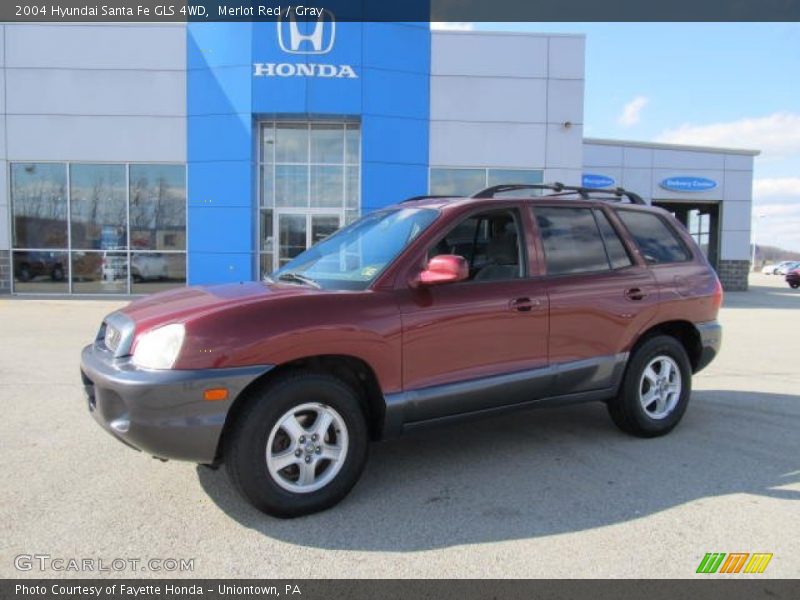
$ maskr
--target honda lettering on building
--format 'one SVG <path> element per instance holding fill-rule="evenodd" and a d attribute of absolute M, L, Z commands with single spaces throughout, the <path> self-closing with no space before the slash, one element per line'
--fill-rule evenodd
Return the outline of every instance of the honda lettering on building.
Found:
<path fill-rule="evenodd" d="M 280 49 L 287 54 L 302 55 L 326 55 L 333 49 L 336 36 L 336 24 L 333 14 L 327 10 L 322 10 L 316 21 L 304 22 L 304 28 L 292 15 L 288 20 L 281 18 L 277 21 L 277 42 Z M 358 76 L 351 65 L 341 65 L 326 63 L 297 63 L 285 62 L 254 63 L 254 76 L 345 78 L 357 78 Z"/>

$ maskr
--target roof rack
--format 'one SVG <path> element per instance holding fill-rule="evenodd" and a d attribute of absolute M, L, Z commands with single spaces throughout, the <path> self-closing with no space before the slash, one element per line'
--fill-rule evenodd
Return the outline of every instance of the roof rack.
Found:
<path fill-rule="evenodd" d="M 604 188 L 593 188 L 578 186 L 569 186 L 559 182 L 555 182 L 550 184 L 502 184 L 489 187 L 479 191 L 472 195 L 471 198 L 494 198 L 496 194 L 504 192 L 527 189 L 548 190 L 555 192 L 553 195 L 570 195 L 574 193 L 578 194 L 584 199 L 590 199 L 590 194 L 608 194 L 616 197 L 615 201 L 619 201 L 624 197 L 632 204 L 642 205 L 646 204 L 642 198 L 637 194 L 626 190 L 620 187 L 612 189 Z M 605 200 L 614 200 L 610 198 Z"/>
<path fill-rule="evenodd" d="M 453 195 L 420 195 L 416 196 L 410 197 L 401 201 L 400 203 L 404 203 L 422 200 L 432 199 L 436 199 L 453 198 Z"/>

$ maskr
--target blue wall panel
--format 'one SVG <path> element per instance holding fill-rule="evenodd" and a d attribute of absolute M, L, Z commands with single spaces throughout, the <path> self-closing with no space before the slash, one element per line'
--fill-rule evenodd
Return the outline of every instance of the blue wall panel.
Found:
<path fill-rule="evenodd" d="M 362 209 L 364 213 L 398 202 L 406 198 L 427 193 L 428 169 L 427 165 L 413 165 L 402 163 L 372 163 L 364 162 L 363 167 L 362 190 Z"/>
<path fill-rule="evenodd" d="M 255 177 L 253 162 L 253 126 L 251 86 L 252 23 L 203 23 L 187 25 L 187 80 L 188 230 L 188 281 L 192 284 L 250 280 L 253 275 L 252 261 L 248 257 L 254 246 L 253 205 Z"/>
<path fill-rule="evenodd" d="M 201 279 L 190 284 L 198 284 L 225 283 L 248 281 L 252 281 L 252 266 L 253 256 L 252 252 L 239 253 L 202 252 L 195 251 L 188 256 L 188 268 L 190 272 L 195 271 L 212 274 L 205 280 Z"/>
<path fill-rule="evenodd" d="M 187 27 L 188 188 L 189 198 L 189 283 L 236 282 L 256 276 L 257 158 L 256 125 L 259 119 L 280 118 L 308 119 L 353 117 L 362 121 L 362 210 L 366 212 L 427 190 L 430 47 L 428 24 L 336 22 L 334 42 L 329 52 L 322 54 L 294 54 L 280 47 L 277 23 L 190 23 Z M 358 78 L 254 76 L 254 64 L 351 65 Z M 308 24 L 298 24 L 308 33 Z"/>
<path fill-rule="evenodd" d="M 370 114 L 389 115 L 429 120 L 429 78 L 427 74 L 400 71 L 393 71 L 371 68 L 364 70 L 363 98 L 364 114 Z"/>
<path fill-rule="evenodd" d="M 240 81 L 246 81 L 251 75 L 253 69 L 251 65 L 240 65 L 188 70 L 187 76 L 187 84 L 191 90 L 203 90 L 203 97 L 201 102 L 194 103 L 192 114 L 225 114 L 236 113 L 249 114 L 251 110 L 251 91 L 249 87 L 240 85 Z"/>
<path fill-rule="evenodd" d="M 247 159 L 238 161 L 208 161 L 194 164 L 191 184 L 193 189 L 188 200 L 189 206 L 218 207 L 251 207 L 253 202 L 252 178 L 253 174 L 253 166 L 251 161 Z"/>
<path fill-rule="evenodd" d="M 373 115 L 364 115 L 362 119 L 362 140 L 365 151 L 363 155 L 363 162 L 384 162 L 423 165 L 427 165 L 427 152 L 422 156 L 418 143 L 421 138 L 427 139 L 429 128 L 428 119 L 406 118 L 393 116 Z"/>
<path fill-rule="evenodd" d="M 193 251 L 200 252 L 238 253 L 252 251 L 252 235 L 242 235 L 242 223 L 252 223 L 251 217 L 252 207 L 222 206 L 205 206 L 189 205 L 188 219 L 193 229 L 196 233 L 193 242 Z"/>

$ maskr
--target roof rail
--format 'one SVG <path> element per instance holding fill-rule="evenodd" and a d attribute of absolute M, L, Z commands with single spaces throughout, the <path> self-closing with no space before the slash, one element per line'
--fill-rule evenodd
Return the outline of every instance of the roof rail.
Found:
<path fill-rule="evenodd" d="M 471 198 L 494 198 L 496 194 L 509 191 L 522 190 L 526 189 L 549 190 L 559 194 L 566 194 L 577 193 L 584 199 L 590 199 L 590 194 L 607 194 L 615 196 L 618 201 L 625 197 L 631 204 L 644 205 L 646 204 L 642 198 L 637 194 L 626 190 L 620 187 L 612 189 L 604 188 L 592 188 L 580 186 L 569 186 L 559 182 L 555 182 L 550 184 L 502 184 L 489 187 L 479 191 L 472 195 Z"/>
<path fill-rule="evenodd" d="M 416 201 L 421 200 L 432 199 L 436 199 L 453 198 L 453 195 L 419 195 L 417 196 L 410 197 L 401 201 L 400 203 L 404 203 Z"/>

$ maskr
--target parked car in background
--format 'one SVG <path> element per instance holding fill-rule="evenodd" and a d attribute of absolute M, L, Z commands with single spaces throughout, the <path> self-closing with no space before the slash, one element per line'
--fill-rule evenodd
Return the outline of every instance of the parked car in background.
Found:
<path fill-rule="evenodd" d="M 785 276 L 791 271 L 799 267 L 800 267 L 800 261 L 791 261 L 793 262 L 783 263 L 776 270 L 776 274 Z"/>
<path fill-rule="evenodd" d="M 769 264 L 765 264 L 762 268 L 761 273 L 767 275 L 771 275 L 775 274 L 775 271 L 777 267 L 777 265 L 773 263 L 767 263 Z"/>
<path fill-rule="evenodd" d="M 161 254 L 133 254 L 131 262 L 131 276 L 134 281 L 144 281 L 166 279 L 168 275 L 168 266 L 166 258 Z"/>
<path fill-rule="evenodd" d="M 65 267 L 62 263 L 59 253 L 44 251 L 30 251 L 28 252 L 15 252 L 13 268 L 14 276 L 18 281 L 27 282 L 39 277 L 45 276 L 54 281 L 63 281 L 65 274 Z"/>
<path fill-rule="evenodd" d="M 779 274 L 779 270 L 789 265 L 795 261 L 783 261 L 772 265 L 772 270 L 767 274 Z"/>
<path fill-rule="evenodd" d="M 786 274 L 785 279 L 789 286 L 793 289 L 797 289 L 800 285 L 800 265 L 798 267 L 790 271 Z"/>
<path fill-rule="evenodd" d="M 368 214 L 294 258 L 264 281 L 183 288 L 142 298 L 107 316 L 81 358 L 81 373 L 90 413 L 105 430 L 127 445 L 160 458 L 225 466 L 235 488 L 260 511 L 287 518 L 326 509 L 344 498 L 357 481 L 366 463 L 369 442 L 466 417 L 479 417 L 527 407 L 597 401 L 605 403 L 612 420 L 622 431 L 645 438 L 667 434 L 679 423 L 689 404 L 692 377 L 714 359 L 722 342 L 717 319 L 723 290 L 714 270 L 684 227 L 669 213 L 624 190 L 601 190 L 553 185 L 496 185 L 468 198 L 417 197 Z M 530 197 L 500 197 L 505 192 L 531 189 Z"/>

